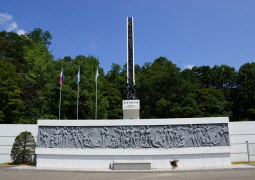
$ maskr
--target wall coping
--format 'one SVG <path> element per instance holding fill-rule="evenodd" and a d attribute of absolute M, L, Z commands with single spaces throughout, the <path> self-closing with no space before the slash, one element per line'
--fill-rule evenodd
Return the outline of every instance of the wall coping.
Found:
<path fill-rule="evenodd" d="M 38 126 L 127 126 L 146 125 L 167 125 L 171 124 L 171 125 L 192 124 L 202 124 L 229 123 L 229 118 L 227 117 L 211 117 L 209 118 L 189 118 L 169 119 L 134 119 L 130 120 L 125 119 L 111 120 L 38 120 Z"/>

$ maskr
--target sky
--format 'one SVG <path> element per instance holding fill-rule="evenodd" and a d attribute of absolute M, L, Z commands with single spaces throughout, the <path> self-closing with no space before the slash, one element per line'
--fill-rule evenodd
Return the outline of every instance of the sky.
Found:
<path fill-rule="evenodd" d="M 123 66 L 127 60 L 126 21 L 127 17 L 134 17 L 134 58 L 135 64 L 142 66 L 147 62 L 152 62 L 161 56 L 165 57 L 171 61 L 182 70 L 188 68 L 195 66 L 210 66 L 226 64 L 238 70 L 240 66 L 246 63 L 255 61 L 255 0 L 17 0 L 0 0 L 0 30 L 11 31 L 21 34 L 32 32 L 36 28 L 40 28 L 44 31 L 49 31 L 53 38 L 48 50 L 51 50 L 55 60 L 69 56 L 73 58 L 79 55 L 87 56 L 91 55 L 99 59 L 100 66 L 106 73 L 110 70 L 113 63 Z"/>

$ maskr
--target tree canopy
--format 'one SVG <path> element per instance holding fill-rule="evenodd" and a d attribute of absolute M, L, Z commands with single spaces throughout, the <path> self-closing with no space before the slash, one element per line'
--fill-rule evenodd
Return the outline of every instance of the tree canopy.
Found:
<path fill-rule="evenodd" d="M 23 131 L 25 132 L 22 132 L 16 137 L 12 147 L 11 154 L 11 158 L 13 162 L 13 163 L 18 164 L 23 163 L 21 164 L 26 164 L 33 163 L 33 155 L 35 154 L 35 150 L 36 144 L 33 135 L 30 133 L 32 132 Z"/>
<path fill-rule="evenodd" d="M 109 72 L 105 73 L 98 58 L 91 56 L 78 55 L 74 58 L 67 56 L 62 59 L 54 59 L 52 53 L 49 49 L 52 37 L 50 32 L 38 28 L 26 34 L 20 35 L 13 32 L 8 32 L 4 31 L 0 32 L 0 98 L 0 123 L 36 123 L 38 119 L 58 119 L 60 92 L 59 76 L 63 67 L 65 80 L 62 86 L 61 119 L 76 119 L 78 85 L 76 79 L 79 67 L 80 67 L 79 100 L 79 119 L 95 119 L 95 114 L 96 86 L 95 79 L 97 67 L 99 72 L 97 84 L 97 119 L 122 119 L 122 101 L 125 97 L 124 91 L 126 84 L 126 64 L 122 65 L 113 63 Z M 255 63 L 246 63 L 242 65 L 238 71 L 233 67 L 227 65 L 203 66 L 182 70 L 170 60 L 165 57 L 160 57 L 140 66 L 135 64 L 136 95 L 141 104 L 140 109 L 140 118 L 177 118 L 200 117 L 214 117 L 229 116 L 231 121 L 250 120 L 254 120 L 255 110 Z"/>

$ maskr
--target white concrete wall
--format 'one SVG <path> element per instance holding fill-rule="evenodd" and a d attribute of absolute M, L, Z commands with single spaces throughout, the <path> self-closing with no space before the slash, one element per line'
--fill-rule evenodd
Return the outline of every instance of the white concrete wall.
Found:
<path fill-rule="evenodd" d="M 229 123 L 230 141 L 232 147 L 231 154 L 231 161 L 234 162 L 248 161 L 247 150 L 246 142 L 247 140 L 250 144 L 250 149 L 253 154 L 252 155 L 254 156 L 250 156 L 251 160 L 251 161 L 255 161 L 255 151 L 254 153 L 255 147 L 255 121 L 250 121 L 252 122 L 231 122 Z"/>
<path fill-rule="evenodd" d="M 152 168 L 156 169 L 165 168 L 172 168 L 169 161 L 174 159 L 174 158 L 179 160 L 178 166 L 181 168 L 204 167 L 209 167 L 230 166 L 231 164 L 230 154 L 231 148 L 230 146 L 216 146 L 214 147 L 197 147 L 175 148 L 168 148 L 136 149 L 95 149 L 57 148 L 42 148 L 40 147 L 36 148 L 37 160 L 37 167 L 49 167 L 72 168 L 99 168 L 108 169 L 113 162 L 150 162 Z M 229 119 L 226 117 L 219 117 L 215 118 L 191 118 L 169 119 L 158 119 L 122 120 L 79 120 L 75 121 L 71 120 L 58 120 L 54 121 L 48 120 L 38 120 L 38 126 L 104 126 L 108 126 L 115 125 L 113 126 L 144 125 L 172 125 L 195 124 L 205 124 L 228 123 Z"/>
<path fill-rule="evenodd" d="M 17 136 L 22 132 L 27 131 L 31 132 L 34 137 L 35 137 L 35 141 L 37 142 L 38 127 L 35 123 L 34 125 L 28 124 L 0 124 L 0 163 L 9 162 L 11 162 L 11 157 L 10 157 L 12 146 L 16 137 Z"/>
<path fill-rule="evenodd" d="M 230 138 L 230 142 L 232 147 L 231 152 L 231 161 L 233 162 L 248 161 L 247 150 L 246 145 L 246 141 L 249 141 L 249 143 L 254 143 L 250 145 L 250 149 L 253 154 L 253 156 L 251 156 L 251 160 L 255 162 L 255 121 L 252 122 L 230 122 L 229 124 Z M 9 124 L 0 124 L 0 163 L 9 162 L 11 162 L 10 153 L 16 136 L 20 133 L 24 131 L 28 131 L 32 133 L 35 138 L 36 142 L 37 142 L 36 138 L 38 133 L 38 129 L 37 125 Z M 143 159 L 151 159 L 151 156 L 143 156 Z M 153 155 L 154 159 L 157 157 Z M 198 161 L 197 161 L 193 163 L 198 163 Z"/>
<path fill-rule="evenodd" d="M 95 156 L 81 155 L 77 155 L 73 156 L 69 155 L 37 155 L 37 167 L 50 167 L 57 168 L 55 167 L 72 168 L 87 168 L 91 169 L 95 168 L 106 169 L 110 168 L 110 164 L 114 162 L 151 162 L 151 169 L 171 168 L 170 164 L 170 160 L 172 160 L 175 158 L 179 160 L 178 167 L 180 168 L 203 167 L 211 167 L 228 166 L 232 165 L 229 163 L 230 155 L 228 154 L 214 154 L 208 153 L 210 154 L 199 154 L 177 155 L 146 155 L 138 156 L 134 155 L 130 156 L 119 156 L 113 155 L 109 156 L 99 155 Z"/>

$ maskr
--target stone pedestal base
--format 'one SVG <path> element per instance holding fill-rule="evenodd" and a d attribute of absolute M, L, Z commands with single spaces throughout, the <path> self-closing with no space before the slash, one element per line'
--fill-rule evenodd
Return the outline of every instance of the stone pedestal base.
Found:
<path fill-rule="evenodd" d="M 122 103 L 123 115 L 123 119 L 139 119 L 140 115 L 139 117 L 140 109 L 140 101 L 138 100 L 123 100 Z"/>

